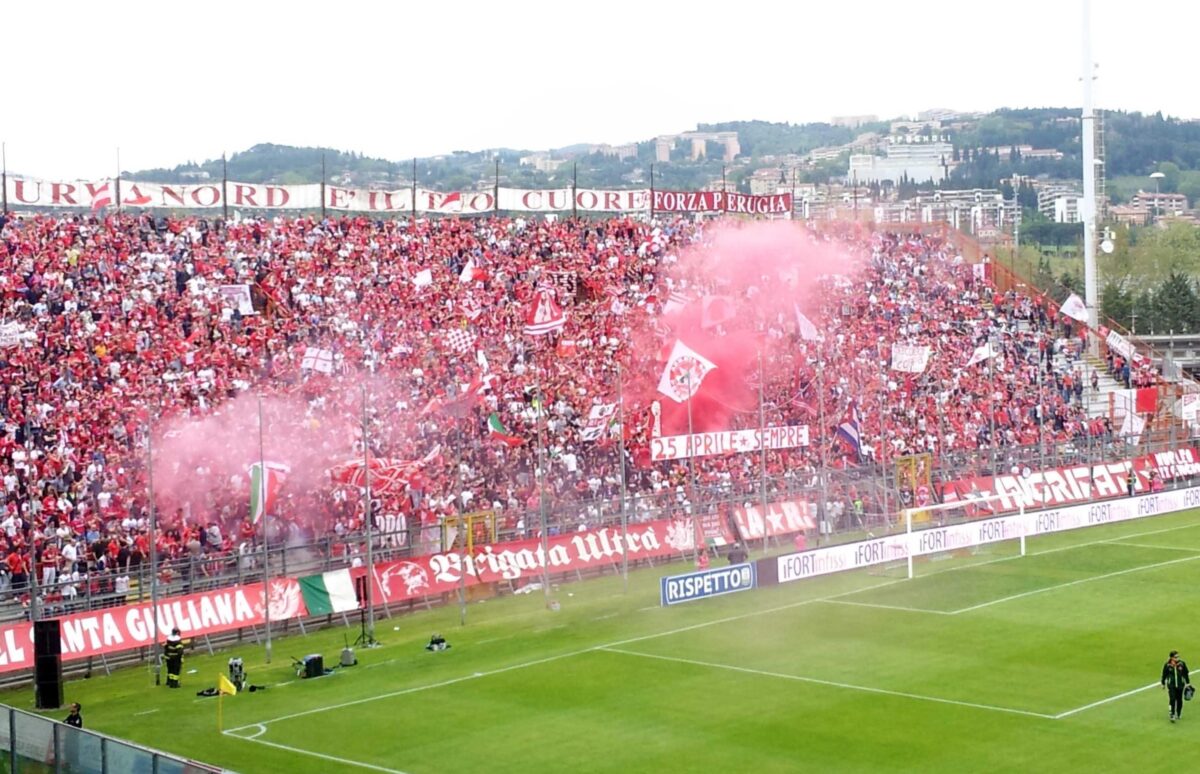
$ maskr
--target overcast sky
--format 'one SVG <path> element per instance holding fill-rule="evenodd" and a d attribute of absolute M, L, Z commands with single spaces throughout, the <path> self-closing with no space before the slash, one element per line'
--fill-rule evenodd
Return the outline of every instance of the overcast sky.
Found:
<path fill-rule="evenodd" d="M 722 120 L 819 121 L 846 114 L 906 115 L 932 106 L 968 110 L 1081 105 L 1081 0 L 902 0 L 816 3 L 781 0 L 717 3 L 608 0 L 587 3 L 526 1 L 269 3 L 256 0 L 187 2 L 6 2 L 0 23 L 5 78 L 0 105 L 0 140 L 6 141 L 8 170 L 52 179 L 112 175 L 118 146 L 125 171 L 211 158 L 263 142 L 326 146 L 394 159 L 503 146 L 538 150 L 580 142 L 629 142 Z M 1097 106 L 1200 118 L 1200 95 L 1190 40 L 1200 26 L 1200 2 L 1093 0 L 1093 55 L 1098 64 Z"/>

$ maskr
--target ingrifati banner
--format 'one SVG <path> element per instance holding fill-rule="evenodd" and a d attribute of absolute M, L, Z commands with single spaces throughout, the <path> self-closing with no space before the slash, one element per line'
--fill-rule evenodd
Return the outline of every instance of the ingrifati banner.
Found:
<path fill-rule="evenodd" d="M 1029 476 L 1015 475 L 983 476 L 962 478 L 942 485 L 943 502 L 967 501 L 991 495 L 1001 496 L 1000 502 L 976 506 L 979 512 L 1016 510 L 1022 505 L 1028 509 L 1047 507 L 1059 507 L 1102 499 L 1128 495 L 1127 481 L 1132 470 L 1134 477 L 1135 491 L 1139 493 L 1149 491 L 1149 472 L 1156 472 L 1163 481 L 1170 481 L 1200 475 L 1200 450 L 1190 447 L 1140 456 L 1132 459 L 1094 465 L 1084 464 L 1031 472 Z"/>
<path fill-rule="evenodd" d="M 282 185 L 213 181 L 183 184 L 166 184 L 107 178 L 96 180 L 51 181 L 10 175 L 5 183 L 9 208 L 36 207 L 69 208 L 98 210 L 106 207 L 191 210 L 208 210 L 226 207 L 239 210 L 306 210 L 321 209 L 355 212 L 466 215 L 501 211 L 543 213 L 632 213 L 653 211 L 679 213 L 712 212 L 767 216 L 788 215 L 792 210 L 792 195 L 755 196 L 736 193 L 653 191 L 647 189 L 609 190 L 560 188 L 541 190 L 491 188 L 480 191 L 441 192 L 424 189 L 373 190 L 320 184 Z"/>

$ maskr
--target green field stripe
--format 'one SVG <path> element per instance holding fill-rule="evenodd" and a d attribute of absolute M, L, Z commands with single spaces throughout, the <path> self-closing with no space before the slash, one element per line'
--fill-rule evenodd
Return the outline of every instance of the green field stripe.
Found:
<path fill-rule="evenodd" d="M 607 652 L 709 668 L 815 684 L 824 686 L 929 702 L 945 704 L 1052 720 L 1056 716 L 1021 709 L 976 703 L 867 686 L 834 681 L 725 664 L 606 647 L 598 649 Z"/>
<path fill-rule="evenodd" d="M 1080 579 L 1028 591 L 955 610 L 949 613 L 953 615 L 963 614 L 995 605 L 1061 589 L 1077 586 L 1083 584 L 1125 575 L 1193 561 L 1200 559 L 1200 553 L 1192 556 L 1146 565 L 1138 566 L 1100 575 Z"/>

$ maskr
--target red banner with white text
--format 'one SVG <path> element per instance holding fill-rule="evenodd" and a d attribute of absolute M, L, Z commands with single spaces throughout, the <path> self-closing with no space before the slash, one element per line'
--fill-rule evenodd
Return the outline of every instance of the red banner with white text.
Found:
<path fill-rule="evenodd" d="M 477 548 L 473 556 L 465 556 L 453 551 L 374 565 L 375 598 L 385 604 L 430 595 L 453 592 L 463 584 L 472 585 L 483 583 L 540 579 L 544 566 L 548 565 L 550 572 L 559 573 L 615 564 L 621 561 L 624 547 L 631 561 L 691 552 L 695 542 L 690 520 L 661 520 L 627 526 L 628 541 L 623 543 L 621 529 L 609 528 L 569 533 L 548 538 L 548 554 L 537 539 L 486 545 Z"/>
<path fill-rule="evenodd" d="M 1128 494 L 1127 484 L 1130 468 L 1135 472 L 1135 493 L 1144 493 L 1150 490 L 1149 474 L 1155 471 L 1164 482 L 1200 475 L 1200 453 L 1193 447 L 1140 456 L 1133 459 L 1093 465 L 1086 464 L 1036 471 L 1027 476 L 1011 475 L 969 477 L 942 484 L 942 502 L 952 502 L 992 495 L 1002 496 L 1000 502 L 978 507 L 978 514 L 1015 510 L 1023 504 L 1026 508 L 1039 507 L 1057 507 Z"/>
<path fill-rule="evenodd" d="M 160 599 L 157 609 L 158 639 L 164 641 L 173 628 L 178 628 L 184 639 L 261 624 L 264 620 L 262 584 L 257 584 Z M 152 645 L 154 641 L 154 622 L 151 603 L 146 602 L 67 615 L 60 618 L 63 661 L 112 653 Z M 34 667 L 32 626 L 28 621 L 0 626 L 0 673 Z M 270 618 L 279 621 L 307 615 L 297 581 L 292 578 L 277 578 L 270 583 Z"/>

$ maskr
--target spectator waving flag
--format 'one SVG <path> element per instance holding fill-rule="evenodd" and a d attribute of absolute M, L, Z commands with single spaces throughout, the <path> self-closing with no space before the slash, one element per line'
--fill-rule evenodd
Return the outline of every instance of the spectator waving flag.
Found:
<path fill-rule="evenodd" d="M 1061 313 L 1077 321 L 1087 323 L 1089 319 L 1088 310 L 1083 300 L 1076 294 L 1072 293 L 1063 303 L 1060 309 Z"/>
<path fill-rule="evenodd" d="M 511 447 L 524 444 L 524 439 L 511 435 L 503 425 L 497 412 L 492 412 L 488 417 L 487 422 L 488 438 L 498 440 Z"/>
<path fill-rule="evenodd" d="M 844 419 L 836 428 L 836 434 L 855 454 L 857 459 L 861 457 L 860 421 L 857 405 L 851 404 Z"/>
<path fill-rule="evenodd" d="M 451 350 L 461 354 L 470 351 L 474 345 L 475 341 L 475 336 L 471 331 L 461 328 L 452 328 L 447 330 L 444 336 L 444 342 L 446 347 Z"/>
<path fill-rule="evenodd" d="M 822 341 L 823 337 L 815 326 L 800 310 L 799 306 L 795 304 L 794 309 L 799 331 L 801 338 L 806 341 Z"/>
<path fill-rule="evenodd" d="M 564 326 L 566 321 L 565 315 L 554 299 L 552 289 L 542 288 L 537 291 L 532 304 L 527 311 L 524 332 L 531 336 L 541 336 L 561 330 Z"/>
<path fill-rule="evenodd" d="M 273 508 L 282 487 L 290 470 L 289 466 L 282 463 L 272 462 L 256 462 L 249 466 L 250 484 L 250 514 L 252 522 L 257 523 L 262 516 Z"/>
<path fill-rule="evenodd" d="M 333 370 L 333 351 L 311 346 L 305 348 L 301 364 L 301 369 L 306 370 L 312 370 L 327 374 L 332 374 Z"/>
<path fill-rule="evenodd" d="M 712 362 L 690 348 L 680 340 L 676 340 L 658 384 L 658 391 L 678 402 L 682 403 L 696 394 L 705 376 L 716 367 Z"/>

